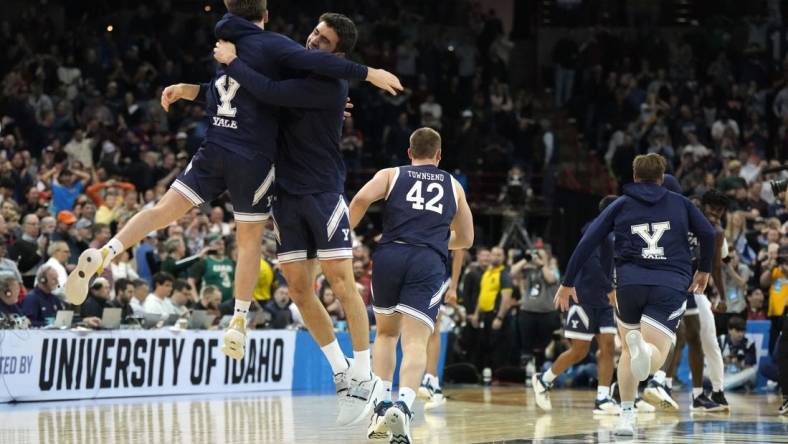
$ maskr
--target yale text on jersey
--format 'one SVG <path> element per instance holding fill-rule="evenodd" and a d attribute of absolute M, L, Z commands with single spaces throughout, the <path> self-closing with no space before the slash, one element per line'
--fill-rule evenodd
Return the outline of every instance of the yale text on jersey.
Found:
<path fill-rule="evenodd" d="M 237 121 L 230 119 L 223 118 L 214 116 L 213 118 L 212 116 L 213 121 L 213 125 L 216 126 L 227 128 L 236 129 L 238 128 L 237 123 Z"/>

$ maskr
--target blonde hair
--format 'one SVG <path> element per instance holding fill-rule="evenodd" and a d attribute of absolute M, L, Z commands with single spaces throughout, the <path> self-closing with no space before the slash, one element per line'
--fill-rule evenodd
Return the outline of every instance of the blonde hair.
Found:
<path fill-rule="evenodd" d="M 666 160 L 661 156 L 655 153 L 651 153 L 637 156 L 636 157 L 633 162 L 633 173 L 634 177 L 643 182 L 658 182 L 662 180 L 667 164 Z"/>

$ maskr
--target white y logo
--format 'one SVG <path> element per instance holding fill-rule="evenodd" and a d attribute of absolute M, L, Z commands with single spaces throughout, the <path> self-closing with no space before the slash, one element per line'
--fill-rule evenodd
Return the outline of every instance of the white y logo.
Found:
<path fill-rule="evenodd" d="M 235 96 L 240 86 L 240 84 L 234 79 L 223 74 L 219 79 L 216 80 L 215 85 L 219 94 L 220 104 L 217 108 L 217 114 L 220 116 L 231 117 L 235 117 L 237 109 L 231 106 L 231 101 Z"/>
<path fill-rule="evenodd" d="M 577 328 L 578 322 L 577 320 L 573 320 L 571 321 L 572 323 L 572 328 L 575 329 Z"/>
<path fill-rule="evenodd" d="M 350 231 L 349 229 L 345 228 L 341 230 L 343 231 L 344 237 L 344 241 L 348 241 L 349 240 L 348 238 Z"/>
<path fill-rule="evenodd" d="M 658 246 L 659 241 L 666 231 L 670 229 L 670 222 L 660 222 L 650 224 L 650 231 L 649 228 L 649 224 L 631 225 L 631 233 L 639 235 L 647 245 L 647 248 L 642 248 L 642 257 L 649 259 L 665 259 L 664 254 L 664 248 Z"/>

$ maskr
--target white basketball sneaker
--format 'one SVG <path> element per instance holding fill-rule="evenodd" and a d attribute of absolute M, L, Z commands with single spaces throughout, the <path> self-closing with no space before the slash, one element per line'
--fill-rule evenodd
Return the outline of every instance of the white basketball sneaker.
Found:
<path fill-rule="evenodd" d="M 633 410 L 628 410 L 621 413 L 618 423 L 614 431 L 614 435 L 619 436 L 634 436 L 635 428 L 635 414 Z"/>
<path fill-rule="evenodd" d="M 337 419 L 337 424 L 345 426 L 355 424 L 361 421 L 370 415 L 375 406 L 382 400 L 384 388 L 381 379 L 370 372 L 369 379 L 365 380 L 360 380 L 353 378 L 350 379 L 345 396 L 340 396 L 339 403 L 339 413 Z"/>
<path fill-rule="evenodd" d="M 88 294 L 89 286 L 94 276 L 103 272 L 103 263 L 109 253 L 108 248 L 97 249 L 93 248 L 89 248 L 82 253 L 79 257 L 77 267 L 68 275 L 64 288 L 65 297 L 67 302 L 76 305 L 81 305 L 85 300 Z"/>
<path fill-rule="evenodd" d="M 223 338 L 222 352 L 231 358 L 237 360 L 243 359 L 245 351 L 246 327 L 246 316 L 235 315 L 231 320 L 229 325 L 225 331 Z"/>
<path fill-rule="evenodd" d="M 395 404 L 386 410 L 385 419 L 391 434 L 390 444 L 410 444 L 413 442 L 410 430 L 410 425 L 413 414 L 404 402 L 398 400 Z"/>

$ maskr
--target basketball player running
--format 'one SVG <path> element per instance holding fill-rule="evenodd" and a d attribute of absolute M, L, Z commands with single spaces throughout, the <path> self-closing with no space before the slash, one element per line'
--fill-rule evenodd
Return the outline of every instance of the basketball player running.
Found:
<path fill-rule="evenodd" d="M 243 58 L 237 57 L 235 45 L 221 40 L 214 50 L 216 60 L 226 65 L 227 73 L 244 85 L 252 85 L 249 90 L 257 100 L 267 104 L 290 107 L 282 110 L 281 133 L 277 162 L 277 198 L 273 207 L 273 218 L 279 243 L 278 260 L 288 285 L 291 299 L 295 302 L 309 331 L 323 351 L 332 369 L 340 402 L 338 423 L 342 425 L 354 424 L 369 415 L 383 389 L 379 379 L 370 373 L 369 326 L 366 308 L 356 286 L 352 266 L 352 247 L 346 201 L 343 196 L 346 171 L 339 145 L 348 90 L 347 82 L 322 77 L 308 76 L 280 81 L 274 81 L 249 67 Z M 318 24 L 307 39 L 306 48 L 331 53 L 338 59 L 352 51 L 357 39 L 357 31 L 353 22 L 343 14 L 327 13 L 321 16 Z M 341 302 L 346 314 L 354 351 L 352 366 L 337 343 L 331 320 L 325 308 L 314 295 L 313 285 L 320 268 Z"/>
<path fill-rule="evenodd" d="M 578 302 L 574 285 L 580 270 L 594 251 L 612 231 L 615 235 L 616 274 L 617 278 L 616 315 L 623 344 L 618 369 L 622 413 L 614 434 L 632 437 L 635 427 L 634 404 L 638 384 L 661 366 L 675 341 L 675 331 L 685 308 L 687 290 L 702 293 L 707 286 L 714 252 L 714 229 L 698 209 L 685 197 L 661 187 L 666 161 L 657 154 L 638 155 L 633 162 L 634 183 L 624 186 L 624 195 L 609 206 L 594 220 L 580 241 L 569 262 L 563 283 L 555 295 L 556 305 L 563 310 L 568 309 L 570 298 Z M 698 269 L 693 279 L 688 231 L 698 236 L 701 250 Z"/>
<path fill-rule="evenodd" d="M 678 405 L 671 395 L 672 378 L 679 364 L 685 340 L 688 346 L 688 355 L 693 385 L 691 410 L 710 412 L 728 410 L 728 404 L 723 392 L 724 376 L 724 367 L 721 351 L 716 336 L 716 328 L 710 302 L 706 295 L 688 293 L 687 308 L 677 335 L 677 341 L 669 358 L 661 369 L 655 373 L 644 392 L 644 398 L 665 410 L 678 411 Z M 702 212 L 714 227 L 716 232 L 715 251 L 712 268 L 713 283 L 720 295 L 726 295 L 721 271 L 722 260 L 727 254 L 727 247 L 720 221 L 728 205 L 728 197 L 716 190 L 710 190 L 702 196 L 701 204 Z M 712 387 L 711 398 L 703 392 L 703 364 L 704 354 L 707 359 Z M 690 243 L 693 247 L 693 267 L 697 268 L 697 239 L 690 233 Z M 665 185 L 668 190 L 681 192 L 676 179 L 669 181 L 667 174 Z"/>
<path fill-rule="evenodd" d="M 401 444 L 411 443 L 410 425 L 412 418 L 412 408 L 427 361 L 427 348 L 442 297 L 448 286 L 446 272 L 449 250 L 471 247 L 473 239 L 473 220 L 462 187 L 450 174 L 438 168 L 441 157 L 441 138 L 437 132 L 429 128 L 420 128 L 411 135 L 408 153 L 412 165 L 381 170 L 357 193 L 350 205 L 351 228 L 356 226 L 372 203 L 385 198 L 383 217 L 383 233 L 373 257 L 373 303 L 377 324 L 377 333 L 374 345 L 373 371 L 385 380 L 386 398 L 376 406 L 367 435 L 371 439 L 391 437 L 389 442 Z M 402 335 L 403 360 L 401 365 L 399 398 L 395 404 L 390 398 L 393 375 L 396 362 L 396 343 Z"/>
<path fill-rule="evenodd" d="M 426 401 L 425 406 L 425 410 L 430 410 L 445 404 L 446 398 L 444 397 L 438 376 L 438 363 L 440 356 L 442 338 L 441 337 L 440 327 L 442 320 L 442 313 L 439 309 L 435 323 L 436 327 L 433 332 L 428 342 L 427 351 L 427 355 L 426 370 L 418 391 L 418 397 Z M 443 299 L 443 303 L 447 305 L 455 305 L 457 301 L 458 280 L 460 279 L 465 250 L 452 251 L 451 276 L 449 286 Z"/>
<path fill-rule="evenodd" d="M 80 305 L 84 300 L 90 280 L 117 255 L 143 238 L 147 233 L 165 227 L 182 216 L 192 207 L 213 200 L 226 190 L 230 191 L 237 226 L 238 254 L 234 284 L 236 300 L 235 315 L 224 335 L 222 352 L 235 359 L 243 359 L 244 352 L 247 314 L 258 273 L 262 232 L 270 211 L 271 189 L 275 175 L 272 163 L 275 158 L 278 131 L 277 108 L 257 102 L 245 85 L 233 78 L 220 66 L 211 82 L 200 85 L 173 84 L 163 91 L 161 102 L 165 110 L 179 99 L 207 101 L 207 113 L 211 122 L 204 143 L 158 204 L 135 215 L 113 239 L 99 249 L 88 249 L 81 255 L 77 266 L 67 280 L 66 291 L 68 301 Z M 281 35 L 262 31 L 268 18 L 265 0 L 224 0 L 229 13 L 218 23 L 215 30 L 217 36 L 237 41 L 241 55 L 248 54 L 254 61 L 253 68 L 278 79 L 282 68 L 312 71 L 335 77 L 366 79 L 382 89 L 392 92 L 401 87 L 396 77 L 382 70 L 369 69 L 320 51 L 310 51 Z"/>
<path fill-rule="evenodd" d="M 598 390 L 593 413 L 617 415 L 621 412 L 618 404 L 612 399 L 610 389 L 612 379 L 616 329 L 612 303 L 614 297 L 613 272 L 613 237 L 611 233 L 592 254 L 580 271 L 576 280 L 576 289 L 580 303 L 576 304 L 571 301 L 564 331 L 565 337 L 570 340 L 570 347 L 557 358 L 549 370 L 544 373 L 535 373 L 532 377 L 532 387 L 537 405 L 543 410 L 548 411 L 552 409 L 549 392 L 555 379 L 568 368 L 584 359 L 589 353 L 591 342 L 596 336 L 599 349 L 598 364 Z M 616 200 L 617 196 L 611 195 L 601 199 L 598 210 L 603 211 L 606 207 Z"/>

